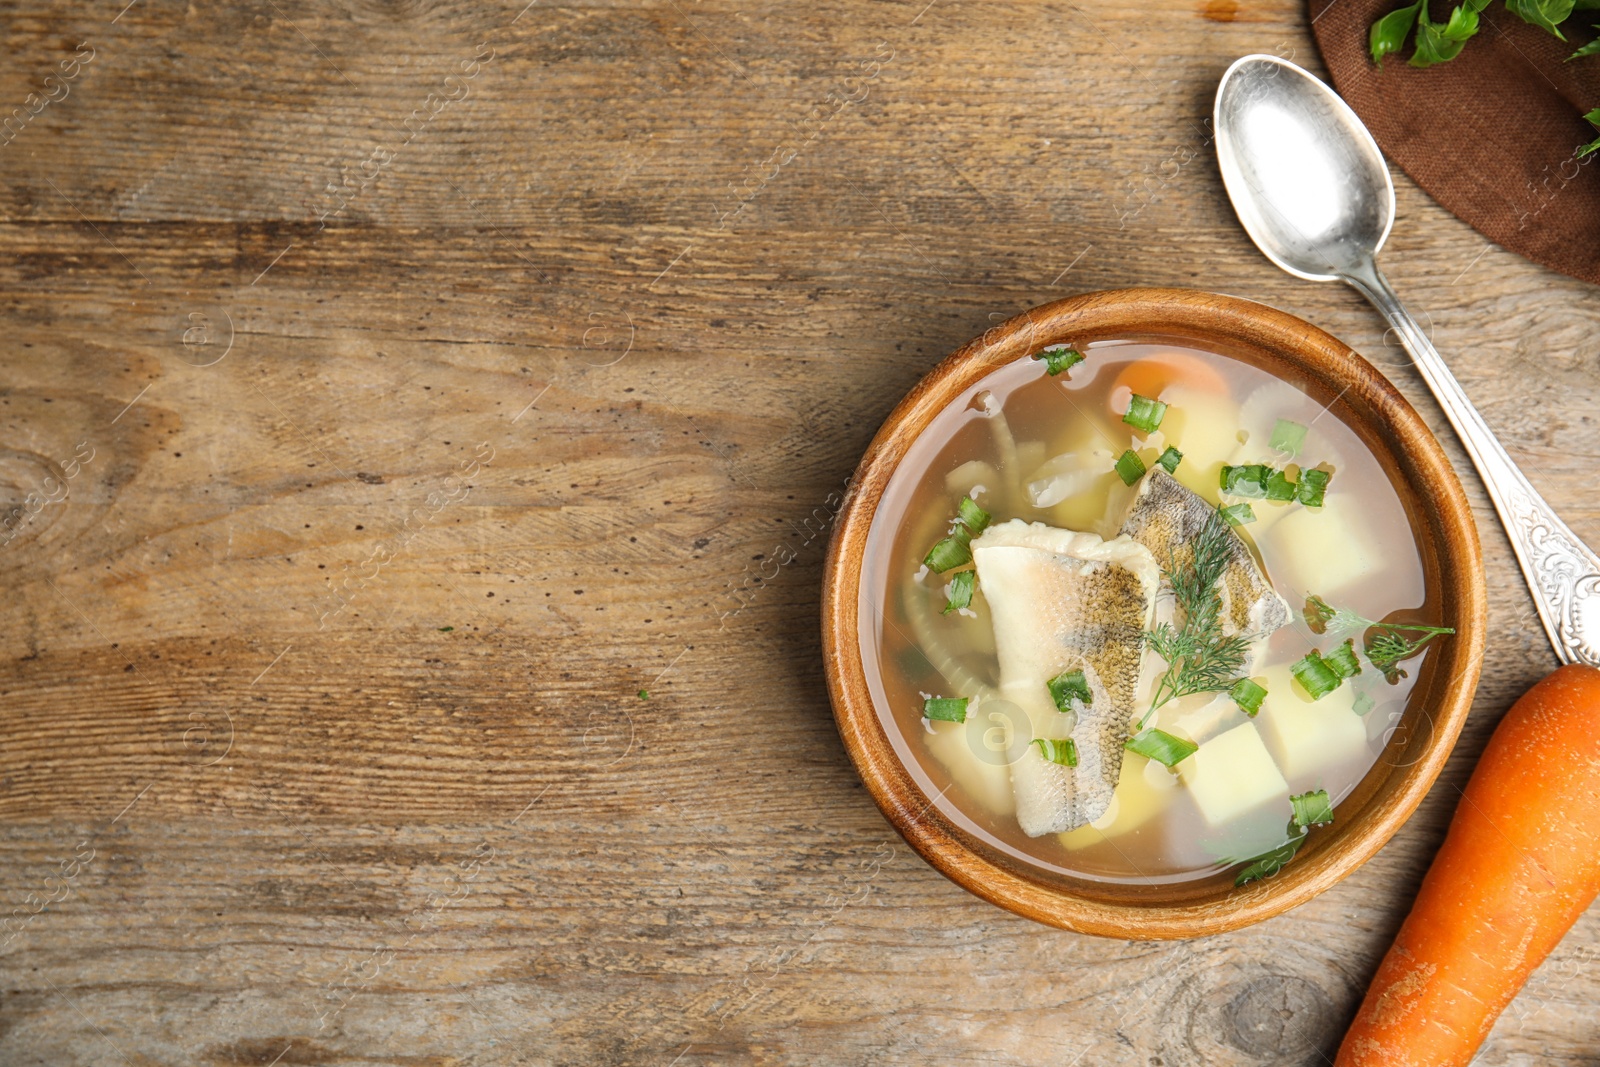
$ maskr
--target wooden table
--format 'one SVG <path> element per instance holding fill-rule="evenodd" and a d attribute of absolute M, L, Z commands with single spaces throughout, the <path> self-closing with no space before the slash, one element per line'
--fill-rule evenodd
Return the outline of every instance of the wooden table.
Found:
<path fill-rule="evenodd" d="M 1050 3 L 601 4 L 101 0 L 4 9 L 0 104 L 23 109 L 0 153 L 0 289 L 6 360 L 0 404 L 5 627 L 0 725 L 0 900 L 13 916 L 0 951 L 0 1064 L 160 1064 L 1321 1064 L 1334 1047 L 1441 837 L 1459 788 L 1501 711 L 1554 662 L 1481 489 L 1406 359 L 1355 293 L 1291 280 L 1254 251 L 1223 196 L 1205 123 L 1217 77 L 1238 54 L 1271 51 L 1321 69 L 1295 0 L 1165 0 L 1133 5 Z M 1072 292 L 1135 284 L 1197 286 L 1259 299 L 1307 317 L 1383 364 L 1446 441 L 1475 501 L 1495 591 L 1483 685 L 1461 745 L 1421 812 L 1374 861 L 1309 906 L 1238 934 L 1176 944 L 1116 943 L 1042 928 L 967 896 L 908 851 L 865 795 L 833 729 L 818 657 L 818 588 L 831 503 L 888 408 L 946 352 L 1017 310 Z M 1510 450 L 1581 535 L 1600 543 L 1595 486 L 1600 314 L 1594 291 L 1491 247 L 1401 179 L 1387 268 Z M 1594 1062 L 1599 922 L 1587 916 L 1495 1030 L 1481 1064 Z"/>

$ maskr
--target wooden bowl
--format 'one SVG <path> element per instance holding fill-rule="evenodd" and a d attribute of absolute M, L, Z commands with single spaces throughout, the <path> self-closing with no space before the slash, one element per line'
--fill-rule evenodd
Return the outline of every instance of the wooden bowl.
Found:
<path fill-rule="evenodd" d="M 1465 720 L 1478 679 L 1484 637 L 1485 587 L 1477 530 L 1459 482 L 1431 431 L 1385 377 L 1348 346 L 1292 315 L 1246 300 L 1191 290 L 1129 289 L 1086 294 L 1040 306 L 993 328 L 937 365 L 893 410 L 873 440 L 852 480 L 830 544 L 824 577 L 823 642 L 827 680 L 838 726 L 848 752 L 877 804 L 914 850 L 958 885 L 1019 915 L 1062 928 L 1125 939 L 1187 938 L 1236 929 L 1293 908 L 1335 884 L 1376 853 L 1414 811 L 1443 766 Z M 1314 830 L 1296 859 L 1272 877 L 1235 889 L 1232 871 L 1179 883 L 1119 884 L 1066 876 L 1018 860 L 968 833 L 951 820 L 937 797 L 926 796 L 895 752 L 869 694 L 858 633 L 861 574 L 869 527 L 891 477 L 915 438 L 952 399 L 998 368 L 1053 344 L 1102 341 L 1165 341 L 1235 355 L 1278 375 L 1291 375 L 1327 401 L 1388 466 L 1416 529 L 1429 595 L 1457 634 L 1424 657 L 1407 711 L 1373 768 L 1339 807 L 1334 825 Z"/>

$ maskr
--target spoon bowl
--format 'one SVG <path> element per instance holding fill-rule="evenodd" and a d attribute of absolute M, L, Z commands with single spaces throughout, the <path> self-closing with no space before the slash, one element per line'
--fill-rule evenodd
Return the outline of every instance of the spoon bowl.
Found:
<path fill-rule="evenodd" d="M 1303 69 L 1274 56 L 1254 55 L 1240 58 L 1223 74 L 1213 112 L 1219 162 L 1230 198 L 1248 234 L 1266 256 L 1285 271 L 1313 282 L 1341 280 L 1373 259 L 1386 240 L 1395 215 L 1393 183 L 1378 146 L 1352 109 Z"/>

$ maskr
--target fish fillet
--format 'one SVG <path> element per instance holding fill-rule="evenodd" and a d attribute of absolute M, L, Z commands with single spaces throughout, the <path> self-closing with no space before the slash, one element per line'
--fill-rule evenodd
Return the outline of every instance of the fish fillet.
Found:
<path fill-rule="evenodd" d="M 1160 580 L 1155 560 L 1147 548 L 1124 536 L 1106 542 L 1096 535 L 1015 520 L 992 526 L 971 543 L 980 586 L 992 612 L 1002 697 L 1026 711 L 1034 737 L 1074 738 L 1079 764 L 1071 768 L 1047 761 L 1031 743 L 1011 767 L 1018 822 L 1029 836 L 1068 831 L 1100 817 L 1110 804 L 1121 768 L 1123 747 L 1134 712 L 1144 638 Z M 1073 716 L 1057 711 L 1046 684 L 1063 671 L 1083 670 L 1093 698 Z"/>
<path fill-rule="evenodd" d="M 1172 559 L 1181 567 L 1193 558 L 1190 543 L 1216 511 L 1208 502 L 1159 467 L 1154 469 L 1145 477 L 1121 527 L 1121 534 L 1145 546 L 1163 567 Z M 1225 636 L 1242 635 L 1254 641 L 1266 637 L 1290 621 L 1290 606 L 1274 591 L 1245 542 L 1230 528 L 1231 559 L 1218 586 L 1222 608 L 1220 615 Z"/>

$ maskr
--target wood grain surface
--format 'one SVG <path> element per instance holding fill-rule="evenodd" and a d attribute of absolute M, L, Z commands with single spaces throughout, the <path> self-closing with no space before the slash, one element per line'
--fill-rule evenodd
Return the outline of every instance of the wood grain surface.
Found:
<path fill-rule="evenodd" d="M 1296 281 L 1265 263 L 1236 224 L 1216 172 L 1205 121 L 1218 75 L 1239 54 L 1265 50 L 1321 69 L 1295 0 L 1152 0 L 1148 3 L 460 3 L 455 0 L 96 0 L 0 9 L 0 344 L 0 588 L 11 622 L 0 634 L 0 1064 L 615 1064 L 1319 1064 L 1329 1057 L 1430 858 L 1477 752 L 1511 700 L 1555 664 L 1482 491 L 1406 359 L 1355 293 Z M 1484 540 L 1492 603 L 1483 682 L 1459 747 L 1417 815 L 1370 864 L 1308 905 L 1245 931 L 1190 942 L 1138 945 L 1059 933 L 966 895 L 908 852 L 859 785 L 830 718 L 818 652 L 820 563 L 837 493 L 886 411 L 940 357 L 1017 310 L 1072 292 L 1137 284 L 1197 286 L 1273 303 L 1341 337 L 1391 373 L 1461 467 Z M 1399 220 L 1383 263 L 1515 457 L 1581 536 L 1600 543 L 1594 412 L 1600 399 L 1600 305 L 1593 290 L 1487 245 L 1399 177 Z M 1583 919 L 1495 1029 L 1483 1065 L 1595 1063 L 1600 919 Z"/>

